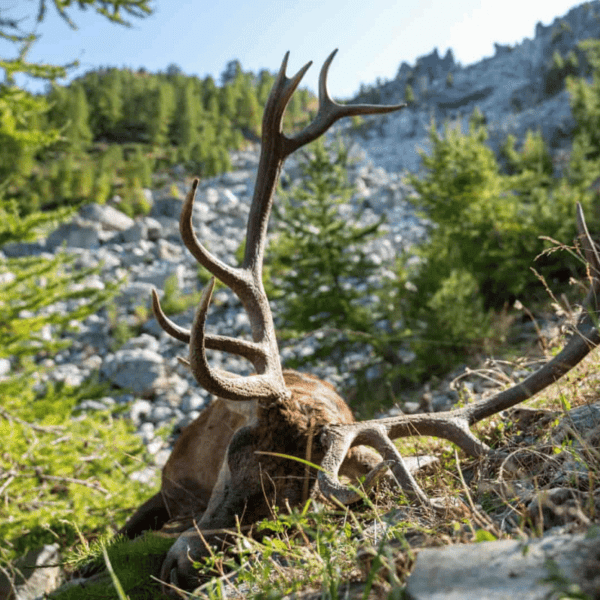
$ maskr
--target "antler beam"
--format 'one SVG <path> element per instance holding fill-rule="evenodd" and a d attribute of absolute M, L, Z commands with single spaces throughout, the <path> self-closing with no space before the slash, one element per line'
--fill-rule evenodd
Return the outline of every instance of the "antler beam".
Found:
<path fill-rule="evenodd" d="M 389 465 L 392 471 L 408 494 L 423 503 L 430 504 L 425 495 L 408 472 L 400 456 L 393 457 L 393 451 L 387 449 L 392 439 L 411 436 L 427 435 L 446 439 L 454 443 L 471 456 L 480 456 L 490 452 L 489 447 L 474 436 L 469 427 L 485 418 L 519 404 L 555 382 L 584 358 L 589 352 L 600 344 L 600 333 L 597 328 L 599 308 L 600 286 L 600 259 L 596 246 L 590 236 L 581 206 L 577 203 L 577 222 L 579 235 L 587 263 L 590 288 L 582 305 L 583 311 L 568 343 L 561 352 L 522 382 L 489 398 L 455 410 L 433 414 L 406 415 L 345 425 L 327 425 L 322 435 L 323 444 L 328 448 L 322 463 L 323 470 L 317 475 L 322 494 L 348 504 L 359 499 L 359 494 L 340 483 L 337 475 L 341 464 L 349 448 L 356 445 L 365 444 L 373 446 L 382 454 L 384 461 L 374 469 L 367 479 L 368 483 L 374 481 L 385 465 Z"/>
<path fill-rule="evenodd" d="M 262 270 L 268 223 L 274 196 L 283 163 L 292 152 L 322 135 L 335 121 L 346 116 L 389 113 L 403 108 L 404 104 L 390 106 L 360 105 L 339 105 L 332 100 L 327 89 L 327 73 L 337 49 L 326 60 L 321 70 L 319 81 L 319 108 L 314 121 L 296 135 L 288 137 L 282 131 L 283 116 L 288 103 L 312 62 L 307 63 L 290 79 L 286 75 L 289 52 L 285 56 L 265 108 L 262 126 L 262 140 L 258 171 L 247 227 L 245 255 L 241 266 L 237 268 L 227 265 L 208 251 L 198 239 L 193 229 L 192 216 L 198 180 L 194 181 L 184 203 L 180 219 L 180 232 L 185 245 L 197 261 L 238 296 L 248 315 L 252 331 L 253 342 L 246 342 L 223 336 L 205 335 L 204 325 L 214 283 L 210 283 L 203 296 L 191 331 L 183 329 L 168 319 L 162 310 L 155 290 L 152 296 L 152 304 L 155 317 L 162 328 L 175 338 L 190 344 L 190 366 L 197 381 L 209 391 L 229 400 L 272 399 L 289 395 L 284 384 L 272 315 L 262 281 Z M 243 378 L 213 370 L 206 359 L 205 348 L 221 350 L 245 357 L 253 363 L 258 376 Z"/>

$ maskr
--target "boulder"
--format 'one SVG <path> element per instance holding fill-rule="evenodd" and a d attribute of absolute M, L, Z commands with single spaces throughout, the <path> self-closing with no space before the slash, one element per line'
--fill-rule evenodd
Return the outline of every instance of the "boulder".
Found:
<path fill-rule="evenodd" d="M 568 591 L 569 582 L 575 583 L 591 597 L 596 597 L 600 589 L 599 563 L 600 549 L 600 534 L 588 539 L 584 534 L 573 535 L 548 535 L 541 539 L 522 541 L 508 540 L 422 549 L 418 554 L 415 566 L 407 582 L 406 595 L 411 600 L 463 600 L 470 598 L 481 600 L 542 600 L 567 596 L 552 595 Z"/>
<path fill-rule="evenodd" d="M 94 203 L 81 207 L 79 213 L 82 218 L 99 224 L 102 229 L 112 231 L 125 231 L 134 225 L 134 220 L 122 212 L 109 205 L 102 205 Z"/>
<path fill-rule="evenodd" d="M 62 224 L 53 232 L 48 237 L 46 241 L 46 248 L 53 251 L 64 245 L 67 247 L 90 249 L 97 248 L 100 242 L 98 232 L 99 226 L 94 222 L 75 219 L 71 222 Z"/>
<path fill-rule="evenodd" d="M 31 551 L 11 565 L 0 571 L 0 600 L 32 600 L 45 597 L 60 586 L 64 579 L 64 574 L 60 565 L 61 559 L 57 544 L 51 544 Z"/>
<path fill-rule="evenodd" d="M 136 394 L 143 395 L 152 394 L 156 388 L 161 386 L 164 382 L 165 376 L 165 370 L 163 357 L 155 351 L 138 348 L 122 349 L 106 357 L 101 368 L 101 374 L 112 383 L 118 387 L 127 389 Z"/>

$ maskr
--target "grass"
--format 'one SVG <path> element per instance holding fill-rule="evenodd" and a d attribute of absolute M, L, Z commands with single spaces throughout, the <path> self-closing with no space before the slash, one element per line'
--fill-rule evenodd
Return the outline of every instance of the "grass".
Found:
<path fill-rule="evenodd" d="M 538 536 L 551 526 L 561 525 L 569 531 L 582 531 L 599 522 L 597 497 L 600 490 L 600 462 L 595 440 L 569 431 L 558 445 L 553 436 L 560 418 L 568 407 L 582 406 L 597 399 L 594 381 L 600 366 L 600 357 L 592 355 L 562 381 L 529 404 L 524 414 L 513 421 L 494 416 L 478 427 L 478 435 L 502 453 L 479 459 L 466 458 L 446 442 L 431 438 L 403 439 L 398 444 L 404 455 L 433 454 L 440 460 L 418 477 L 426 493 L 446 510 L 433 512 L 411 505 L 401 493 L 383 486 L 352 507 L 338 507 L 311 499 L 303 507 L 274 513 L 272 519 L 259 523 L 252 538 L 239 533 L 233 547 L 224 552 L 216 551 L 197 568 L 204 574 L 204 581 L 193 597 L 206 599 L 249 598 L 260 600 L 286 598 L 320 599 L 357 598 L 404 598 L 404 584 L 420 548 Z M 153 549 L 159 554 L 149 562 L 118 559 L 120 551 L 131 557 L 131 547 L 141 543 L 117 540 L 107 545 L 115 573 L 130 600 L 149 597 L 131 575 L 131 570 L 144 569 L 146 582 L 155 582 L 149 575 L 157 573 L 164 548 L 159 544 Z M 558 506 L 544 502 L 544 495 L 566 461 L 581 465 L 580 473 L 562 484 L 563 489 L 574 490 L 572 497 Z M 103 593 L 112 585 L 105 575 Z M 58 595 L 56 599 L 65 600 L 78 596 Z M 119 598 L 114 591 L 106 597 Z"/>

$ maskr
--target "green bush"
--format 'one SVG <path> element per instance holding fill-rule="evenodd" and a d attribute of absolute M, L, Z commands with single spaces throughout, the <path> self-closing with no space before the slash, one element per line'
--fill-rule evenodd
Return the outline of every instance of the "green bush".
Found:
<path fill-rule="evenodd" d="M 458 130 L 446 127 L 444 136 L 439 136 L 434 126 L 429 135 L 433 148 L 430 156 L 423 156 L 424 175 L 409 175 L 407 179 L 420 195 L 414 202 L 433 223 L 428 241 L 417 250 L 423 261 L 414 279 L 425 305 L 444 279 L 455 269 L 470 271 L 487 308 L 499 309 L 524 294 L 530 294 L 535 280 L 529 271 L 536 258 L 549 244 L 539 237 L 546 236 L 569 242 L 576 234 L 574 198 L 589 206 L 589 196 L 574 190 L 567 194 L 566 185 L 551 179 L 552 165 L 540 135 L 528 134 L 520 152 L 514 150 L 514 142 L 509 142 L 505 147 L 514 175 L 502 175 L 492 150 L 484 143 L 488 135 L 484 126 L 472 126 L 465 136 Z M 566 267 L 559 254 L 537 264 L 550 276 L 559 275 Z"/>
<path fill-rule="evenodd" d="M 581 202 L 592 223 L 598 218 L 591 209 L 591 195 L 582 184 L 573 185 L 567 178 L 554 179 L 550 154 L 540 133 L 528 132 L 520 148 L 515 148 L 516 140 L 510 136 L 502 148 L 507 170 L 503 173 L 493 152 L 486 144 L 487 132 L 480 118 L 472 118 L 468 133 L 446 126 L 442 135 L 433 124 L 430 130 L 431 154 L 422 154 L 423 170 L 419 175 L 411 174 L 406 178 L 419 194 L 413 202 L 431 222 L 428 240 L 415 249 L 419 261 L 400 259 L 398 296 L 403 298 L 403 319 L 412 336 L 410 345 L 417 355 L 416 371 L 431 373 L 449 368 L 467 354 L 480 351 L 488 342 L 501 341 L 503 333 L 494 317 L 518 299 L 527 304 L 546 298 L 544 288 L 530 270 L 535 266 L 554 289 L 563 289 L 574 272 L 572 259 L 564 252 L 543 253 L 553 244 L 541 236 L 570 243 L 576 235 L 575 202 Z M 417 291 L 411 294 L 404 287 L 406 279 Z"/>
<path fill-rule="evenodd" d="M 131 474 L 145 466 L 149 459 L 139 437 L 133 434 L 132 425 L 123 419 L 116 419 L 107 413 L 87 414 L 84 420 L 76 417 L 75 408 L 78 401 L 100 395 L 103 389 L 88 385 L 76 390 L 62 385 L 47 385 L 41 395 L 35 388 L 31 373 L 0 382 L 0 394 L 4 400 L 0 413 L 0 434 L 4 443 L 0 459 L 0 487 L 3 493 L 0 508 L 0 565 L 46 543 L 58 543 L 65 549 L 83 538 L 87 539 L 123 524 L 133 508 L 142 503 L 154 491 L 141 485 L 131 485 Z"/>

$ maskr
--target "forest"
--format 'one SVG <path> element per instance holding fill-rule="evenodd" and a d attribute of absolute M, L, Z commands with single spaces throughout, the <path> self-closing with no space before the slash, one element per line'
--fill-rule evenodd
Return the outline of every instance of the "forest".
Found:
<path fill-rule="evenodd" d="M 66 85 L 48 84 L 47 92 L 36 99 L 47 106 L 47 111 L 35 115 L 36 128 L 57 133 L 54 143 L 37 150 L 16 145 L 3 145 L 1 162 L 4 176 L 11 175 L 11 184 L 4 197 L 16 200 L 22 217 L 39 210 L 78 205 L 92 201 L 103 203 L 118 193 L 123 201 L 122 207 L 132 215 L 142 213 L 141 189 L 152 186 L 151 176 L 176 165 L 204 178 L 230 170 L 229 151 L 240 148 L 250 140 L 259 141 L 261 130 L 262 109 L 275 77 L 265 69 L 256 75 L 243 70 L 238 60 L 227 65 L 218 82 L 209 76 L 202 80 L 182 73 L 176 65 L 170 65 L 164 73 L 153 74 L 140 70 L 134 72 L 126 69 L 108 68 L 88 72 Z M 286 117 L 287 123 L 297 125 L 306 120 L 314 103 L 313 95 L 306 90 L 300 90 L 292 99 Z"/>

